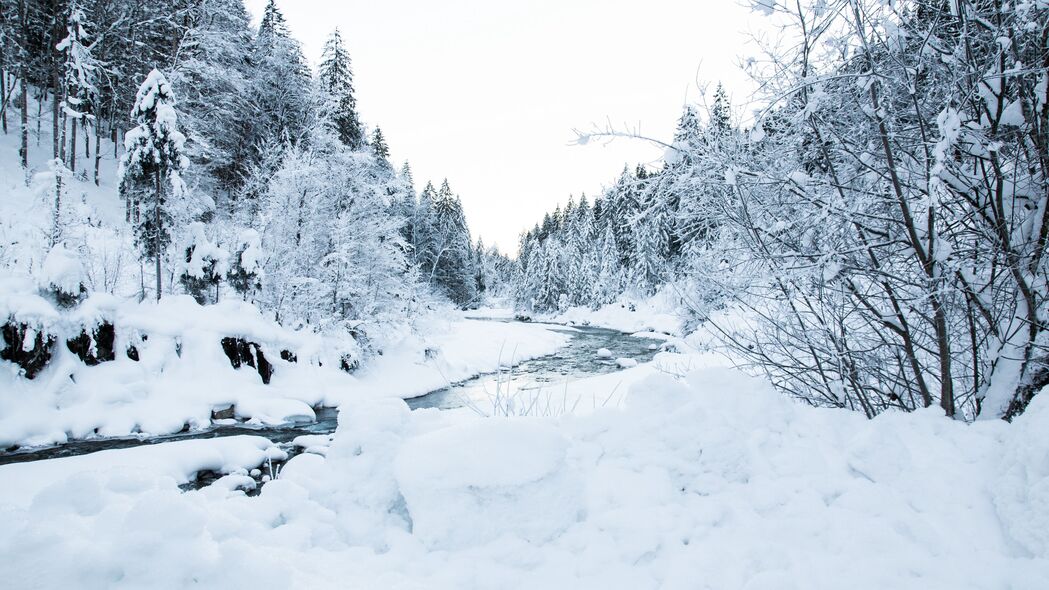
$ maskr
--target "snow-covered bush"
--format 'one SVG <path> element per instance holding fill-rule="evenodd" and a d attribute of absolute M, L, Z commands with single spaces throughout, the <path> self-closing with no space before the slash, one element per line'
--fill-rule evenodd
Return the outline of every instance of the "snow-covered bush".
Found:
<path fill-rule="evenodd" d="M 263 253 L 261 243 L 261 238 L 258 232 L 252 229 L 248 229 L 241 232 L 236 243 L 233 254 L 228 265 L 226 279 L 229 286 L 245 300 L 253 300 L 262 289 L 262 279 L 264 275 L 263 264 Z"/>
<path fill-rule="evenodd" d="M 60 244 L 51 249 L 39 270 L 38 281 L 41 291 L 49 296 L 60 307 L 73 307 L 82 300 L 86 293 L 84 282 L 84 270 L 78 255 Z"/>
<path fill-rule="evenodd" d="M 188 293 L 200 304 L 219 301 L 219 285 L 228 271 L 229 254 L 206 236 L 204 223 L 193 222 L 188 229 L 187 241 L 184 250 L 185 261 L 179 276 L 179 281 Z"/>

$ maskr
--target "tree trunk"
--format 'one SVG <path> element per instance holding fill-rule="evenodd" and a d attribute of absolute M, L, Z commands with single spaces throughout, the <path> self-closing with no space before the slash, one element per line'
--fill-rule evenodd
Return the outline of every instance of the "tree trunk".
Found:
<path fill-rule="evenodd" d="M 20 100 L 21 114 L 21 137 L 19 153 L 22 167 L 28 168 L 28 65 L 24 53 L 21 53 L 20 64 L 19 64 L 21 92 Z M 28 29 L 26 5 L 26 0 L 19 0 L 18 6 L 21 35 L 20 41 L 24 49 L 28 37 Z"/>
<path fill-rule="evenodd" d="M 36 141 L 38 148 L 40 145 L 42 132 L 43 104 L 47 97 L 48 89 L 43 87 L 40 91 L 40 97 L 38 100 L 38 110 L 36 130 Z"/>
<path fill-rule="evenodd" d="M 78 118 L 71 118 L 71 134 L 68 154 L 69 156 L 69 168 L 75 175 L 76 161 L 76 153 Z"/>
<path fill-rule="evenodd" d="M 161 250 L 160 246 L 161 226 L 161 207 L 162 185 L 160 170 L 158 168 L 155 174 L 156 178 L 156 191 L 154 203 L 154 240 L 156 281 L 156 299 L 160 302 L 162 290 L 161 263 Z"/>
<path fill-rule="evenodd" d="M 4 69 L 0 70 L 0 103 L 3 107 L 0 107 L 0 123 L 2 123 L 2 130 L 5 135 L 8 133 L 7 116 L 7 107 L 9 96 L 7 83 L 8 77 L 6 70 L 6 66 Z"/>
<path fill-rule="evenodd" d="M 97 118 L 94 125 L 95 135 L 95 150 L 94 173 L 94 182 L 96 186 L 99 186 L 100 180 L 100 165 L 101 155 L 100 146 L 101 130 Z"/>
<path fill-rule="evenodd" d="M 58 243 L 60 235 L 61 209 L 61 199 L 63 187 L 62 180 L 62 171 L 56 168 L 55 173 L 55 195 L 53 217 L 53 222 L 49 245 L 53 248 Z"/>
<path fill-rule="evenodd" d="M 59 75 L 57 65 L 53 65 L 52 70 L 52 89 L 53 87 L 52 106 L 53 158 L 64 160 L 64 137 L 65 131 L 59 105 L 60 101 L 60 86 Z"/>

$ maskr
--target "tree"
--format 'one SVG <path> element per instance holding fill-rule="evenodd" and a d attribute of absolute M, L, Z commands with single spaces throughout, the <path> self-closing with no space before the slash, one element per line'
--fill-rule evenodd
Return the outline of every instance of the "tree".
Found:
<path fill-rule="evenodd" d="M 71 125 L 71 138 L 67 149 L 65 146 L 65 136 L 66 126 L 63 125 L 63 146 L 68 156 L 68 168 L 75 173 L 76 167 L 76 151 L 78 122 L 84 121 L 86 134 L 86 121 L 92 120 L 98 90 L 95 83 L 99 64 L 92 54 L 92 44 L 88 44 L 87 19 L 79 1 L 73 0 L 68 9 L 68 16 L 66 22 L 66 35 L 55 48 L 64 55 L 62 89 L 64 118 L 69 118 Z"/>
<path fill-rule="evenodd" d="M 473 266 L 473 255 L 470 236 L 459 198 L 452 192 L 446 179 L 440 188 L 434 205 L 435 221 L 434 242 L 435 258 L 431 274 L 432 284 L 436 285 L 450 300 L 462 307 L 475 303 L 477 294 Z"/>
<path fill-rule="evenodd" d="M 231 288 L 246 300 L 253 299 L 262 288 L 262 277 L 264 276 L 261 237 L 255 229 L 248 229 L 241 232 L 235 244 L 234 253 L 228 267 L 226 278 L 227 282 Z"/>
<path fill-rule="evenodd" d="M 350 58 L 338 29 L 335 28 L 325 43 L 318 71 L 322 87 L 330 96 L 335 104 L 333 121 L 341 141 L 352 149 L 360 149 L 364 143 L 364 134 L 356 108 L 356 100 L 354 95 L 353 78 Z"/>
<path fill-rule="evenodd" d="M 298 42 L 291 38 L 283 15 L 277 7 L 274 0 L 268 0 L 255 42 L 254 57 L 256 63 L 254 92 L 261 120 L 257 121 L 260 139 L 256 139 L 256 144 L 298 142 L 305 138 L 310 122 L 311 111 L 308 93 L 311 86 L 311 76 Z"/>
<path fill-rule="evenodd" d="M 241 0 L 203 0 L 188 11 L 189 23 L 172 76 L 172 82 L 180 88 L 180 108 L 183 114 L 182 124 L 188 138 L 186 152 L 192 163 L 195 184 L 200 192 L 213 197 L 217 201 L 223 196 L 230 200 L 242 186 L 250 169 L 260 161 L 260 149 L 263 132 L 256 116 L 254 80 L 259 73 L 253 63 L 250 18 Z"/>
<path fill-rule="evenodd" d="M 384 137 L 380 128 L 376 127 L 373 132 L 370 144 L 371 144 L 373 154 L 378 162 L 387 168 L 391 168 L 389 161 L 389 149 Z"/>
<path fill-rule="evenodd" d="M 219 289 L 222 278 L 227 273 L 229 254 L 207 238 L 204 223 L 194 222 L 188 228 L 188 237 L 184 250 L 184 262 L 179 277 L 180 282 L 188 293 L 201 305 L 219 300 Z"/>
<path fill-rule="evenodd" d="M 137 125 L 125 135 L 126 150 L 119 169 L 120 191 L 129 204 L 129 210 L 144 188 L 150 199 L 145 205 L 146 214 L 137 220 L 136 236 L 142 258 L 151 258 L 155 261 L 156 297 L 159 301 L 162 294 L 162 258 L 171 240 L 169 227 L 171 218 L 170 203 L 165 196 L 165 183 L 169 188 L 172 199 L 178 199 L 185 189 L 181 174 L 188 167 L 188 159 L 182 154 L 186 138 L 178 129 L 177 114 L 173 92 L 165 76 L 155 68 L 148 75 L 137 93 L 131 119 Z M 139 203 L 135 202 L 133 208 L 138 209 Z"/>

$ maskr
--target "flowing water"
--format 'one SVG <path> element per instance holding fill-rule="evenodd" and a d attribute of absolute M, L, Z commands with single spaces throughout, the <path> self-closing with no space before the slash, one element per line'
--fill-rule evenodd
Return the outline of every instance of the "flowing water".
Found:
<path fill-rule="evenodd" d="M 487 413 L 508 399 L 535 399 L 534 394 L 548 394 L 555 399 L 560 389 L 568 381 L 621 370 L 615 359 L 628 357 L 640 363 L 651 360 L 658 348 L 659 340 L 635 337 L 615 330 L 585 326 L 569 327 L 551 326 L 571 335 L 569 343 L 553 354 L 516 363 L 509 350 L 506 366 L 499 373 L 482 375 L 406 401 L 412 410 L 424 408 L 450 409 L 464 407 L 471 407 Z M 337 426 L 337 408 L 317 408 L 315 421 L 268 425 L 242 423 L 214 425 L 207 428 L 160 436 L 105 438 L 72 441 L 65 444 L 0 452 L 0 465 L 78 455 L 104 450 L 156 444 L 181 440 L 243 435 L 263 436 L 287 449 L 297 436 L 333 433 Z M 600 358 L 596 352 L 604 347 L 612 354 L 607 358 Z"/>

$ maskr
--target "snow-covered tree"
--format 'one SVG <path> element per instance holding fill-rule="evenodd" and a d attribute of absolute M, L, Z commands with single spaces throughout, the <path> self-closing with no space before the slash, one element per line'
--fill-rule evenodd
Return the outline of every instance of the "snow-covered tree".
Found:
<path fill-rule="evenodd" d="M 264 253 L 262 249 L 261 237 L 255 229 L 247 229 L 240 233 L 234 247 L 232 256 L 229 263 L 226 278 L 228 285 L 245 300 L 250 300 L 257 296 L 262 287 L 262 279 L 264 275 L 263 262 Z"/>
<path fill-rule="evenodd" d="M 192 295 L 196 301 L 202 305 L 219 301 L 219 289 L 223 277 L 228 271 L 229 253 L 208 238 L 205 231 L 205 225 L 200 222 L 190 223 L 184 248 L 184 261 L 179 277 L 180 282 L 188 294 Z"/>
<path fill-rule="evenodd" d="M 137 240 L 141 257 L 154 260 L 157 300 L 162 296 L 162 260 L 171 241 L 170 228 L 172 217 L 171 206 L 182 196 L 184 185 L 181 174 L 188 167 L 188 160 L 183 154 L 185 136 L 178 130 L 178 119 L 173 91 L 165 76 L 159 70 L 153 69 L 139 88 L 130 117 L 136 126 L 125 134 L 125 152 L 119 168 L 120 190 L 126 201 L 129 221 L 135 222 Z"/>
<path fill-rule="evenodd" d="M 346 49 L 338 28 L 332 31 L 325 44 L 318 72 L 322 88 L 329 94 L 336 105 L 333 120 L 340 140 L 352 149 L 360 149 L 364 144 L 364 131 L 358 115 L 353 83 L 353 77 L 350 57 Z"/>
<path fill-rule="evenodd" d="M 99 64 L 92 53 L 92 44 L 89 40 L 87 31 L 88 21 L 80 1 L 74 0 L 69 5 L 66 23 L 66 35 L 55 48 L 62 54 L 64 63 L 62 80 L 63 114 L 70 124 L 70 140 L 67 148 L 65 141 L 66 126 L 63 125 L 63 148 L 69 169 L 75 172 L 76 164 L 77 131 L 79 126 L 84 126 L 86 135 L 86 125 L 94 118 L 95 102 L 98 91 L 95 80 L 98 74 Z"/>

